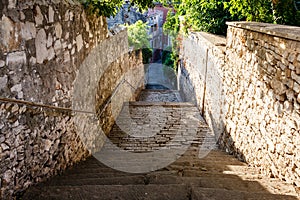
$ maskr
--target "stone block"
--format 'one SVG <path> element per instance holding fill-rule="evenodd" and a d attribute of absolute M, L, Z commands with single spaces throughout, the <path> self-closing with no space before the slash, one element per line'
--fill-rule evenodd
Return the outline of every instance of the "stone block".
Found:
<path fill-rule="evenodd" d="M 271 82 L 271 86 L 275 92 L 276 94 L 281 95 L 285 93 L 287 88 L 282 82 L 276 79 L 273 79 Z"/>
<path fill-rule="evenodd" d="M 49 5 L 48 16 L 49 23 L 53 23 L 54 21 L 54 15 L 55 13 L 51 5 L 50 7 Z"/>
<path fill-rule="evenodd" d="M 296 93 L 300 93 L 300 85 L 299 84 L 295 82 L 293 88 Z"/>
<path fill-rule="evenodd" d="M 0 77 L 0 92 L 1 90 L 2 89 L 3 89 L 7 87 L 8 80 L 8 76 L 6 75 L 2 76 L 4 77 Z"/>
<path fill-rule="evenodd" d="M 1 60 L 0 61 L 0 68 L 4 67 L 5 65 L 5 61 Z"/>
<path fill-rule="evenodd" d="M 17 92 L 17 96 L 20 100 L 21 99 L 23 98 L 22 85 L 20 84 L 16 84 L 18 85 L 14 85 L 11 89 L 10 88 L 11 92 Z"/>
<path fill-rule="evenodd" d="M 293 70 L 291 73 L 292 80 L 293 78 L 299 85 L 300 83 L 300 75 L 297 75 Z"/>
<path fill-rule="evenodd" d="M 292 89 L 288 89 L 290 90 L 287 90 L 286 95 L 288 100 L 292 102 L 295 98 L 295 93 Z"/>
<path fill-rule="evenodd" d="M 8 0 L 8 4 L 7 8 L 10 9 L 15 9 L 16 8 L 17 0 Z"/>
<path fill-rule="evenodd" d="M 288 69 L 295 70 L 295 66 L 294 65 L 290 63 L 288 66 L 290 68 Z"/>
<path fill-rule="evenodd" d="M 300 75 L 300 61 L 298 64 L 297 62 L 296 70 L 296 74 L 299 75 Z"/>
<path fill-rule="evenodd" d="M 53 43 L 53 38 L 51 34 L 52 33 L 49 33 L 47 39 L 47 48 L 51 47 Z"/>
<path fill-rule="evenodd" d="M 15 24 L 12 20 L 4 15 L 3 15 L 1 19 L 0 20 L 0 36 L 1 34 L 0 41 L 0 50 L 4 51 L 2 52 L 7 52 L 12 51 L 19 50 L 21 41 L 21 36 L 20 38 L 18 32 L 20 28 L 19 25 L 20 24 Z"/>
<path fill-rule="evenodd" d="M 78 52 L 82 49 L 83 45 L 83 41 L 82 36 L 81 34 L 76 37 L 77 52 Z"/>
<path fill-rule="evenodd" d="M 7 65 L 9 69 L 14 70 L 21 69 L 24 64 L 25 66 L 26 62 L 26 53 L 23 51 L 19 51 L 21 52 L 13 52 L 8 54 L 6 60 L 6 65 Z"/>
<path fill-rule="evenodd" d="M 35 14 L 36 12 L 35 17 L 35 21 L 36 25 L 42 25 L 43 23 L 43 19 L 44 19 L 43 15 L 39 6 L 36 6 L 36 10 Z"/>
<path fill-rule="evenodd" d="M 288 57 L 288 61 L 292 63 L 293 63 L 296 57 L 296 53 L 290 53 Z"/>
<path fill-rule="evenodd" d="M 55 37 L 56 35 L 57 39 L 60 39 L 62 36 L 62 31 L 63 33 L 62 26 L 60 23 L 56 23 L 55 26 Z"/>
<path fill-rule="evenodd" d="M 32 39 L 36 37 L 36 31 L 35 24 L 31 22 L 25 22 L 25 24 L 23 23 L 21 23 L 21 34 L 23 39 L 28 40 Z"/>
<path fill-rule="evenodd" d="M 46 45 L 47 45 L 47 38 L 46 33 L 44 29 L 40 29 L 37 34 L 35 41 L 36 55 L 36 59 L 37 63 L 42 64 L 44 60 L 48 57 L 48 53 Z"/>
<path fill-rule="evenodd" d="M 55 52 L 52 46 L 49 50 L 48 48 L 48 55 L 47 60 L 49 60 L 49 61 L 53 59 L 55 56 Z"/>
<path fill-rule="evenodd" d="M 291 112 L 293 109 L 293 105 L 291 101 L 285 101 L 284 104 L 284 109 L 287 111 Z"/>
<path fill-rule="evenodd" d="M 60 55 L 60 54 L 62 50 L 62 45 L 60 40 L 56 40 L 54 44 L 54 49 L 55 53 L 57 56 Z"/>

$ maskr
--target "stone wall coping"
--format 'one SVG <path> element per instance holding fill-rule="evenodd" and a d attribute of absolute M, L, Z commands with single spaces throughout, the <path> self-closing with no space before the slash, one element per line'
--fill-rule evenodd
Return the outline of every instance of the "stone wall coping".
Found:
<path fill-rule="evenodd" d="M 194 35 L 199 38 L 203 38 L 200 40 L 204 41 L 210 46 L 216 47 L 218 49 L 222 52 L 225 52 L 226 40 L 227 39 L 223 36 L 213 34 L 205 32 L 191 32 L 190 36 L 194 37 L 192 36 Z"/>
<path fill-rule="evenodd" d="M 226 22 L 227 25 L 230 26 L 241 28 L 263 33 L 266 34 L 284 38 L 293 40 L 300 41 L 300 27 L 295 26 L 291 26 L 274 24 L 257 22 Z"/>

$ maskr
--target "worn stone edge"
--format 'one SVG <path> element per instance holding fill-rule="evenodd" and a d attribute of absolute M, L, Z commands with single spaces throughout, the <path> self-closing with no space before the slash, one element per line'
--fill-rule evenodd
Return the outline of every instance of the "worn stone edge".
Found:
<path fill-rule="evenodd" d="M 137 106 L 164 106 L 169 107 L 167 106 L 176 107 L 195 107 L 195 105 L 189 102 L 156 102 L 140 101 L 129 101 L 131 102 L 127 102 L 123 103 L 126 105 Z"/>
<path fill-rule="evenodd" d="M 256 22 L 249 22 L 243 21 L 245 22 L 226 22 L 227 25 L 230 26 L 245 29 L 254 31 L 270 35 L 288 39 L 298 41 L 300 42 L 300 27 L 294 26 L 282 25 L 266 23 Z M 282 30 L 284 29 L 285 31 Z"/>
<path fill-rule="evenodd" d="M 225 49 L 226 43 L 226 38 L 222 36 L 218 35 L 216 35 L 206 32 L 192 32 L 191 34 L 196 36 L 197 37 L 202 39 L 208 46 L 209 47 L 211 47 L 220 51 L 220 53 L 224 53 L 226 48 Z"/>

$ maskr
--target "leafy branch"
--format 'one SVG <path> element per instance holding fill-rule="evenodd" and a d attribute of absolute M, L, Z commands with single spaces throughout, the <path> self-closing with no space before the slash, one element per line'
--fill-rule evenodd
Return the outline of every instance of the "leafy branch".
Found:
<path fill-rule="evenodd" d="M 115 16 L 118 12 L 121 7 L 125 2 L 125 0 L 80 0 L 83 5 L 88 12 L 88 13 L 92 14 L 96 14 L 98 16 L 104 16 L 106 17 Z M 131 6 L 135 6 L 141 11 L 146 9 L 149 7 L 153 7 L 154 5 L 152 1 L 153 0 L 131 0 L 129 1 Z"/>

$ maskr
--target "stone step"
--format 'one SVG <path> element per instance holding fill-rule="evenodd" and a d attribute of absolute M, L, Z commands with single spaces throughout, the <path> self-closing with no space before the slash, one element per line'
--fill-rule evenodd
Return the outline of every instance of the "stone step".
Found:
<path fill-rule="evenodd" d="M 124 105 L 135 106 L 135 107 L 140 106 L 149 106 L 153 107 L 157 106 L 170 107 L 183 107 L 181 108 L 189 107 L 195 109 L 196 112 L 197 108 L 194 103 L 188 102 L 157 102 L 141 101 L 131 101 L 129 102 L 125 102 Z"/>
<path fill-rule="evenodd" d="M 180 94 L 178 90 L 165 90 L 145 89 L 147 90 L 142 90 L 137 100 L 140 101 L 159 102 L 181 102 L 182 100 Z"/>
<path fill-rule="evenodd" d="M 22 199 L 26 200 L 33 199 L 39 200 L 56 199 L 62 200 L 69 199 L 75 200 L 80 199 L 97 199 L 101 200 L 122 199 L 150 199 L 148 200 L 163 199 L 170 200 L 176 199 L 185 200 L 183 199 L 208 200 L 220 200 L 218 199 L 227 200 L 252 200 L 256 199 L 263 200 L 294 200 L 298 199 L 294 196 L 272 194 L 267 191 L 262 191 L 258 192 L 252 191 L 241 191 L 224 189 L 214 188 L 206 188 L 197 186 L 193 186 L 190 188 L 183 184 L 154 185 L 150 184 L 148 185 L 93 185 L 71 186 L 52 186 L 32 188 L 26 192 Z"/>
<path fill-rule="evenodd" d="M 169 177 L 174 177 L 179 176 L 187 179 L 193 177 L 202 179 L 209 181 L 215 179 L 226 179 L 230 178 L 231 179 L 235 178 L 236 180 L 240 180 L 240 177 L 251 179 L 260 178 L 255 172 L 251 173 L 249 169 L 245 169 L 240 171 L 233 171 L 211 170 L 205 167 L 197 168 L 199 167 L 191 168 L 192 167 L 187 168 L 184 166 L 180 166 L 175 169 L 173 168 L 169 171 L 165 170 L 161 170 L 153 172 L 149 174 L 138 174 L 121 172 L 113 169 L 109 169 L 105 170 L 102 168 L 86 169 L 82 168 L 69 170 L 63 174 L 54 178 L 53 177 L 54 182 L 58 182 L 63 180 L 67 180 L 71 182 L 78 180 L 79 181 L 91 179 L 92 180 L 102 180 L 114 182 L 108 179 L 112 179 L 121 180 L 125 183 L 131 182 L 124 179 L 133 180 L 139 178 L 137 182 L 141 183 L 141 177 L 168 177 L 167 179 L 169 180 Z M 179 180 L 174 178 L 171 180 Z M 167 167 L 163 169 L 170 168 L 171 167 Z M 171 181 L 166 183 L 172 183 Z M 162 180 L 162 178 L 157 179 Z"/>
<path fill-rule="evenodd" d="M 185 185 L 181 184 L 177 184 L 175 185 L 100 185 L 102 186 L 96 185 L 72 186 L 51 186 L 35 188 L 32 188 L 26 192 L 22 199 L 26 200 L 30 200 L 34 199 L 39 200 L 63 200 L 70 199 L 75 200 L 79 199 L 98 200 L 110 200 L 114 199 L 129 200 L 138 200 L 142 199 L 147 200 L 162 200 L 160 199 L 169 200 L 179 199 L 182 200 L 188 200 L 190 195 L 189 189 Z"/>
<path fill-rule="evenodd" d="M 294 196 L 283 195 L 277 194 L 272 194 L 267 192 L 265 193 L 258 192 L 260 193 L 258 193 L 250 191 L 247 192 L 243 191 L 236 191 L 228 190 L 224 189 L 210 188 L 192 187 L 191 198 L 191 199 L 204 200 L 259 200 L 295 200 L 298 198 Z"/>
<path fill-rule="evenodd" d="M 101 170 L 90 170 L 90 172 L 87 172 L 87 170 L 84 174 L 84 172 L 78 173 L 65 173 L 61 175 L 57 175 L 56 177 L 53 177 L 53 179 L 59 179 L 64 178 L 72 180 L 77 179 L 88 179 L 103 178 L 120 177 L 128 177 L 138 175 L 136 174 L 131 174 L 123 172 L 105 173 L 101 173 Z"/>
<path fill-rule="evenodd" d="M 217 149 L 216 140 L 205 121 L 201 116 L 195 105 L 185 102 L 150 102 L 140 101 L 138 102 L 128 102 L 124 104 L 123 108 L 114 125 L 107 141 L 100 152 L 95 153 L 84 161 L 75 165 L 70 169 L 46 182 L 30 188 L 26 192 L 23 199 L 126 199 L 226 199 L 289 199 L 290 197 L 285 198 L 281 195 L 273 195 L 269 191 L 280 193 L 290 194 L 289 188 L 282 185 L 265 181 L 264 177 L 255 169 L 240 161 L 230 155 Z M 164 91 L 166 94 L 171 91 Z"/>
<path fill-rule="evenodd" d="M 165 89 L 142 89 L 141 92 L 151 92 L 166 93 L 175 92 L 179 92 L 179 90 Z"/>
<path fill-rule="evenodd" d="M 123 176 L 118 177 L 112 176 L 105 177 L 101 178 L 88 178 L 88 176 L 84 177 L 80 175 L 78 176 L 57 177 L 47 182 L 48 187 L 49 186 L 73 186 L 94 185 L 144 185 L 148 182 L 146 176 L 141 175 Z"/>
<path fill-rule="evenodd" d="M 227 156 L 221 157 L 217 156 L 215 152 L 211 151 L 205 158 L 199 159 L 197 153 L 194 155 L 188 155 L 184 154 L 180 157 L 173 163 L 167 167 L 168 170 L 173 171 L 184 170 L 188 174 L 197 176 L 205 171 L 206 172 L 217 173 L 240 174 L 245 172 L 250 173 L 258 173 L 254 170 L 251 170 L 246 164 L 235 159 L 231 156 L 225 155 Z M 75 166 L 63 174 L 91 174 L 95 173 L 97 177 L 97 173 L 103 174 L 105 173 L 122 176 L 126 175 L 128 173 L 121 172 L 106 166 L 98 161 L 93 157 L 95 163 L 86 163 L 84 162 Z M 140 160 L 136 160 L 136 155 L 144 155 L 142 154 L 129 154 L 126 158 L 122 158 L 121 152 L 119 157 L 116 153 L 115 155 L 107 159 L 115 159 L 118 165 L 122 166 L 127 163 L 131 163 L 131 164 L 136 166 L 140 163 L 143 165 L 149 163 L 149 158 L 145 157 L 141 163 Z M 160 161 L 166 160 L 171 156 L 178 156 L 171 154 L 164 154 L 160 157 L 155 158 Z M 154 158 L 150 160 L 152 162 Z"/>
<path fill-rule="evenodd" d="M 184 148 L 185 150 L 190 146 L 200 146 L 204 149 L 214 149 L 217 147 L 215 138 L 208 126 L 200 115 L 198 109 L 193 104 L 185 102 L 143 102 L 128 102 L 124 104 L 123 108 L 114 125 L 108 137 L 114 145 L 110 145 L 110 143 L 106 143 L 103 148 L 109 155 L 109 151 L 115 154 L 120 149 L 131 152 L 150 152 L 165 149 L 173 149 Z M 114 151 L 115 145 L 118 147 Z M 113 158 L 118 156 L 116 154 Z"/>
<path fill-rule="evenodd" d="M 256 181 L 252 181 L 242 180 L 240 177 L 227 175 L 228 176 L 214 176 L 188 177 L 184 177 L 176 176 L 176 174 L 172 175 L 156 174 L 157 175 L 150 174 L 152 175 L 140 175 L 117 177 L 93 178 L 84 178 L 80 176 L 77 178 L 76 176 L 72 177 L 58 177 L 50 180 L 47 184 L 47 186 L 72 186 L 95 185 L 152 185 L 183 184 L 183 183 L 189 186 L 201 187 L 206 188 L 220 188 L 228 190 L 259 192 L 263 193 L 267 191 L 263 186 Z"/>
<path fill-rule="evenodd" d="M 147 83 L 145 86 L 146 89 L 144 90 L 169 90 L 170 88 L 165 85 L 160 84 L 156 83 Z"/>
<path fill-rule="evenodd" d="M 201 170 L 201 168 L 206 168 L 206 171 L 213 171 L 225 172 L 229 171 L 236 172 L 245 172 L 246 168 L 248 173 L 249 172 L 254 173 L 258 171 L 253 168 L 247 168 L 247 166 L 245 164 L 235 165 L 234 164 L 226 165 L 222 162 L 206 161 L 200 161 L 194 162 L 190 160 L 191 161 L 177 161 L 174 163 L 168 166 L 168 169 L 176 169 L 174 170 L 181 169 L 186 169 L 197 170 Z"/>

